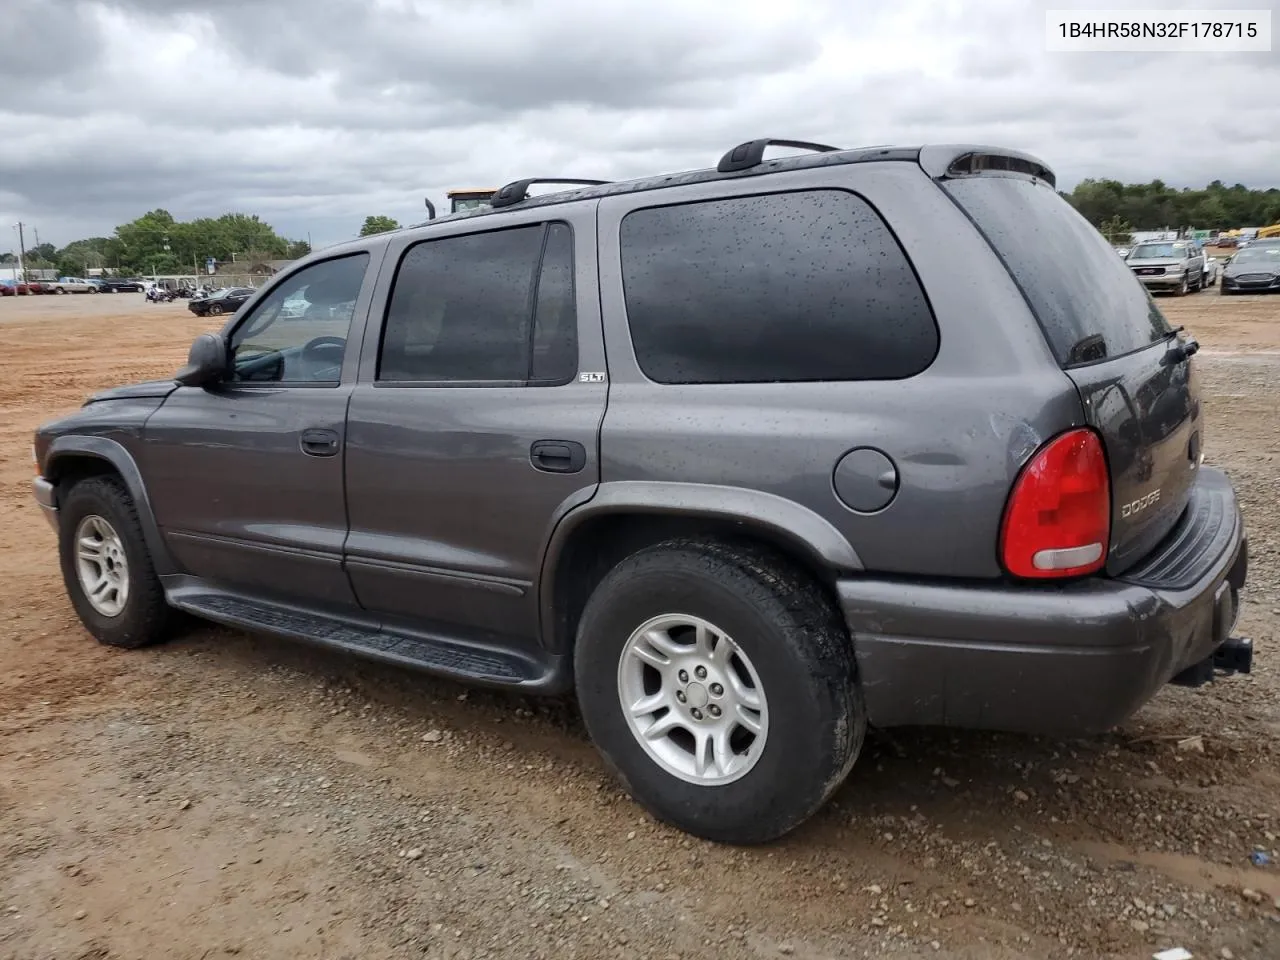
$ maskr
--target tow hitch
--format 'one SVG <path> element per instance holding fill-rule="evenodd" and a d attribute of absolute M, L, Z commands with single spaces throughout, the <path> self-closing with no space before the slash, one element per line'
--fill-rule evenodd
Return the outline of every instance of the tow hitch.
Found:
<path fill-rule="evenodd" d="M 1228 675 L 1236 673 L 1251 674 L 1253 651 L 1253 641 L 1248 637 L 1229 638 L 1217 647 L 1211 656 L 1188 667 L 1168 681 L 1173 684 L 1192 687 L 1197 687 L 1213 680 L 1216 674 Z"/>

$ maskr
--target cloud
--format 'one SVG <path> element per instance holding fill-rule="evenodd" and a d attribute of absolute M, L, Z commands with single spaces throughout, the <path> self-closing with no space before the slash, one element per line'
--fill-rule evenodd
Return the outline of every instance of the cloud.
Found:
<path fill-rule="evenodd" d="M 1249 93 L 1276 85 L 1280 55 L 1050 54 L 1044 50 L 1044 10 L 1097 5 L 1073 0 L 907 0 L 875 6 L 825 0 L 703 0 L 468 0 L 7 0 L 6 36 L 22 36 L 0 55 L 0 216 L 33 224 L 55 244 L 102 233 L 159 205 L 184 218 L 236 210 L 258 213 L 288 236 L 311 236 L 319 244 L 347 239 L 369 213 L 386 213 L 408 223 L 422 219 L 424 195 L 440 205 L 448 187 L 496 185 L 525 176 L 629 177 L 708 166 L 737 141 L 771 135 L 850 145 L 964 140 L 1002 143 L 1039 154 L 1067 186 L 1088 175 L 1199 186 L 1213 179 L 1259 186 L 1275 185 L 1280 143 L 1280 100 Z M 1249 114 L 1247 125 L 1232 119 L 1236 101 Z"/>

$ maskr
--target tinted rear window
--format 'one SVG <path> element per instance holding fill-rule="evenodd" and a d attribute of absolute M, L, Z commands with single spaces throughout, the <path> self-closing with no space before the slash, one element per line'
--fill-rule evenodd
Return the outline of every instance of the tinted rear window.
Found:
<path fill-rule="evenodd" d="M 930 307 L 907 257 L 874 208 L 852 193 L 831 189 L 718 199 L 629 212 L 621 224 L 621 258 L 627 311 L 637 360 L 644 374 L 658 383 L 683 384 L 871 380 L 908 378 L 927 368 L 938 350 L 938 332 Z"/>
<path fill-rule="evenodd" d="M 1119 356 L 1158 341 L 1172 329 L 1153 299 L 1102 235 L 1049 186 L 1021 178 L 985 176 L 947 181 L 944 187 L 976 223 L 1011 273 L 1039 321 L 1058 361 L 1065 366 Z"/>

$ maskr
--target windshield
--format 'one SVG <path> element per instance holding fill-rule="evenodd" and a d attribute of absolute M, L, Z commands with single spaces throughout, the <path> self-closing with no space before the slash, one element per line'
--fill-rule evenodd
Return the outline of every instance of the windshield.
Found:
<path fill-rule="evenodd" d="M 1114 357 L 1149 345 L 1165 337 L 1172 328 L 1150 295 L 1099 232 L 1047 184 L 997 175 L 945 181 L 946 188 L 986 237 L 1022 291 L 1060 364 L 1067 366 Z"/>
<path fill-rule="evenodd" d="M 1144 243 L 1134 248 L 1130 255 L 1132 259 L 1157 258 L 1180 258 L 1184 252 L 1186 245 L 1170 243 Z"/>

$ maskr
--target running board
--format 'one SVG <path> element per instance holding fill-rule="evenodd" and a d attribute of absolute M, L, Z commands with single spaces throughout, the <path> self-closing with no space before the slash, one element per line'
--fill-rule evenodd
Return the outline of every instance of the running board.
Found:
<path fill-rule="evenodd" d="M 297 639 L 371 659 L 417 669 L 469 683 L 519 688 L 533 692 L 560 692 L 566 684 L 560 674 L 558 657 L 544 667 L 527 657 L 494 648 L 472 645 L 445 637 L 420 634 L 412 635 L 312 612 L 228 594 L 174 590 L 168 600 L 173 606 L 206 619 L 232 627 Z"/>

